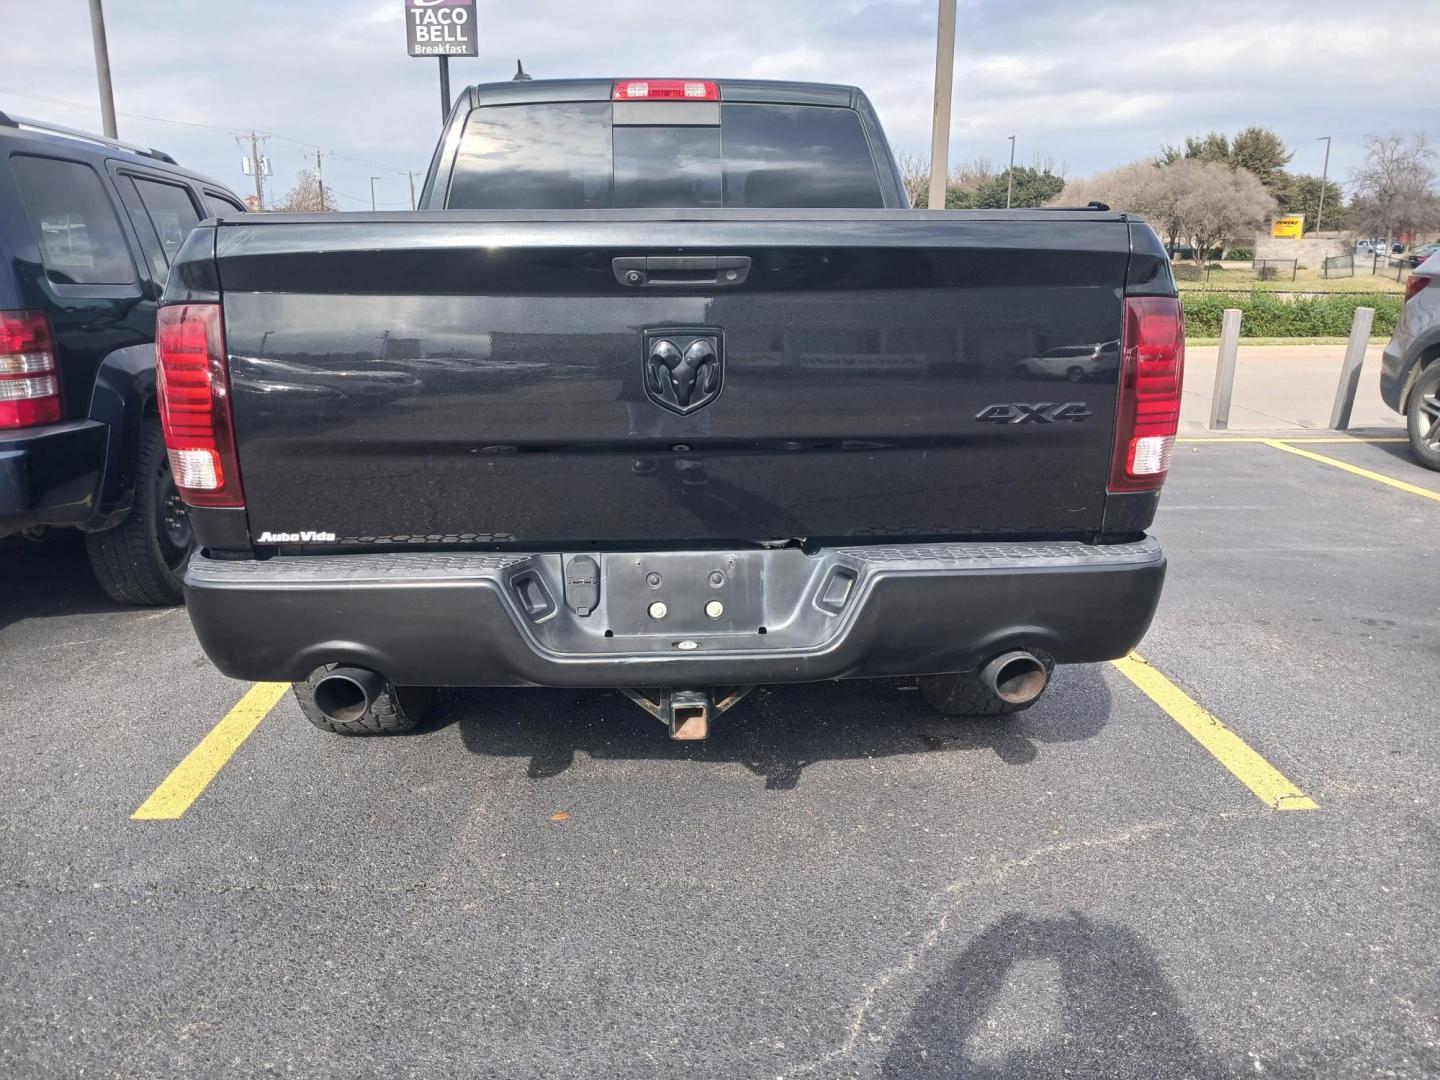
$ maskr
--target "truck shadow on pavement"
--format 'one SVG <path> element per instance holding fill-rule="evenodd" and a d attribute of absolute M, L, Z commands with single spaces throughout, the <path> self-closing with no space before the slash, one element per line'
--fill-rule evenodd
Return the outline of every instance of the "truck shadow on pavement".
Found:
<path fill-rule="evenodd" d="M 528 759 L 527 776 L 539 782 L 562 774 L 582 752 L 595 759 L 635 759 L 738 763 L 763 779 L 768 790 L 794 790 L 806 767 L 817 762 L 945 752 L 991 751 L 1010 766 L 1036 761 L 1042 744 L 1060 744 L 1093 738 L 1107 723 L 1112 700 L 1098 666 L 1060 669 L 1048 695 L 1026 712 L 1001 720 L 948 719 L 930 711 L 911 684 L 896 680 L 856 680 L 758 689 L 731 711 L 713 722 L 708 741 L 674 742 L 658 723 L 615 691 L 514 689 L 444 690 L 424 731 L 457 724 L 465 746 L 474 754 Z"/>
<path fill-rule="evenodd" d="M 1136 932 L 1075 913 L 1046 919 L 1012 912 L 986 927 L 919 997 L 891 1045 L 881 1069 L 882 1076 L 918 1080 L 934 1077 L 963 1077 L 972 1080 L 1109 1077 L 1185 1077 L 1191 1080 L 1217 1080 L 1237 1074 L 1209 1054 L 1188 1023 L 1179 1000 L 1154 954 Z"/>
<path fill-rule="evenodd" d="M 0 630 L 25 619 L 134 610 L 111 600 L 100 587 L 92 572 L 85 550 L 83 537 L 77 532 L 58 532 L 35 544 L 14 537 L 0 540 Z"/>

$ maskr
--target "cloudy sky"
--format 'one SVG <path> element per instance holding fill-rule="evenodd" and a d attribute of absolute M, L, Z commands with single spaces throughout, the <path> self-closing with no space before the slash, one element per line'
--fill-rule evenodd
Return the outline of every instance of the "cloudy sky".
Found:
<path fill-rule="evenodd" d="M 1323 149 L 1316 136 L 1334 136 L 1330 175 L 1345 179 L 1366 131 L 1425 131 L 1440 141 L 1440 102 L 1434 90 L 1440 47 L 1440 0 L 1200 3 L 960 0 L 951 160 L 988 156 L 1003 165 L 1009 133 L 1017 134 L 1021 163 L 1043 155 L 1081 176 L 1145 156 L 1189 134 L 1261 123 L 1276 128 L 1295 151 L 1294 169 L 1319 173 Z M 436 61 L 406 57 L 402 0 L 105 0 L 121 138 L 156 146 L 243 193 L 249 190 L 232 132 L 268 131 L 276 195 L 290 185 L 306 151 L 326 149 L 325 175 L 346 209 L 368 208 L 371 175 L 382 207 L 408 206 L 407 170 L 425 170 L 440 123 Z M 478 0 L 482 56 L 452 62 L 453 86 L 510 77 L 517 55 L 535 77 L 663 75 L 780 78 L 855 83 L 870 93 L 897 149 L 924 154 L 928 148 L 936 0 L 778 0 Z M 84 0 L 0 0 L 0 110 L 96 130 L 100 127 L 87 7 Z"/>

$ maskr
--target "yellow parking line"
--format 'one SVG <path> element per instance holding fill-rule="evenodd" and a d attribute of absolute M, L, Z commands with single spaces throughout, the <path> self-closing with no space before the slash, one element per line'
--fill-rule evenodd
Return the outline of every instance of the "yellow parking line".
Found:
<path fill-rule="evenodd" d="M 1135 652 L 1124 658 L 1113 661 L 1114 666 L 1178 723 L 1263 802 L 1276 810 L 1303 810 L 1318 809 L 1318 804 L 1297 787 L 1235 733 Z"/>
<path fill-rule="evenodd" d="M 1290 445 L 1285 441 L 1267 438 L 1265 445 L 1337 468 L 1345 471 L 1409 493 L 1440 502 L 1440 492 L 1424 488 L 1350 464 L 1340 460 Z"/>
<path fill-rule="evenodd" d="M 290 683 L 256 683 L 132 814 L 131 820 L 173 820 L 181 817 L 278 702 Z"/>
<path fill-rule="evenodd" d="M 1324 437 L 1285 437 L 1284 442 L 1298 444 L 1335 444 L 1358 443 L 1370 444 L 1393 443 L 1407 443 L 1409 438 L 1401 437 L 1322 436 Z M 1208 443 L 1266 444 L 1277 440 L 1267 437 L 1231 436 L 1217 433 L 1212 435 L 1200 436 L 1178 437 L 1176 442 L 1197 444 Z"/>

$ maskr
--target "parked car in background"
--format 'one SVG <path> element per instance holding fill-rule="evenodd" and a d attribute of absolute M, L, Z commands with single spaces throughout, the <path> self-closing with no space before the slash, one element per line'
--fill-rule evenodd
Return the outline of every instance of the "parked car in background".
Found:
<path fill-rule="evenodd" d="M 1431 242 L 1412 249 L 1407 258 L 1408 264 L 1413 268 L 1417 268 L 1430 257 L 1440 250 L 1440 242 Z"/>
<path fill-rule="evenodd" d="M 181 574 L 194 545 L 186 510 L 172 482 L 157 408 L 154 340 L 157 306 L 169 268 L 189 232 L 200 220 L 244 213 L 243 202 L 223 185 L 182 168 L 166 153 L 0 113 L 0 537 L 68 526 L 84 531 L 90 560 L 103 589 L 118 602 L 167 605 L 181 601 Z"/>
<path fill-rule="evenodd" d="M 1020 360 L 1015 367 L 1016 374 L 1034 377 L 1062 379 L 1077 383 L 1090 379 L 1113 374 L 1119 368 L 1119 341 L 1104 342 L 1060 347 Z"/>
<path fill-rule="evenodd" d="M 1380 379 L 1381 394 L 1387 405 L 1406 417 L 1410 443 L 1420 463 L 1431 469 L 1440 470 L 1440 279 L 1440 252 L 1435 252 L 1413 272 L 1407 283 L 1406 300 L 1394 334 L 1384 351 Z"/>

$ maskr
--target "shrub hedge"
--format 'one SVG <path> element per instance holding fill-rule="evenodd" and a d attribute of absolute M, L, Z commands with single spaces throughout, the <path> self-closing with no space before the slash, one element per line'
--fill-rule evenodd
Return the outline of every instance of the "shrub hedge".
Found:
<path fill-rule="evenodd" d="M 1387 337 L 1393 332 L 1403 304 L 1403 296 L 1396 294 L 1370 294 L 1350 293 L 1319 296 L 1296 296 L 1293 300 L 1259 290 L 1246 293 L 1207 291 L 1185 291 L 1181 293 L 1187 335 L 1197 337 L 1218 337 L 1225 308 L 1239 308 L 1242 312 L 1241 337 L 1293 337 L 1348 336 L 1356 307 L 1375 308 L 1372 336 Z"/>

